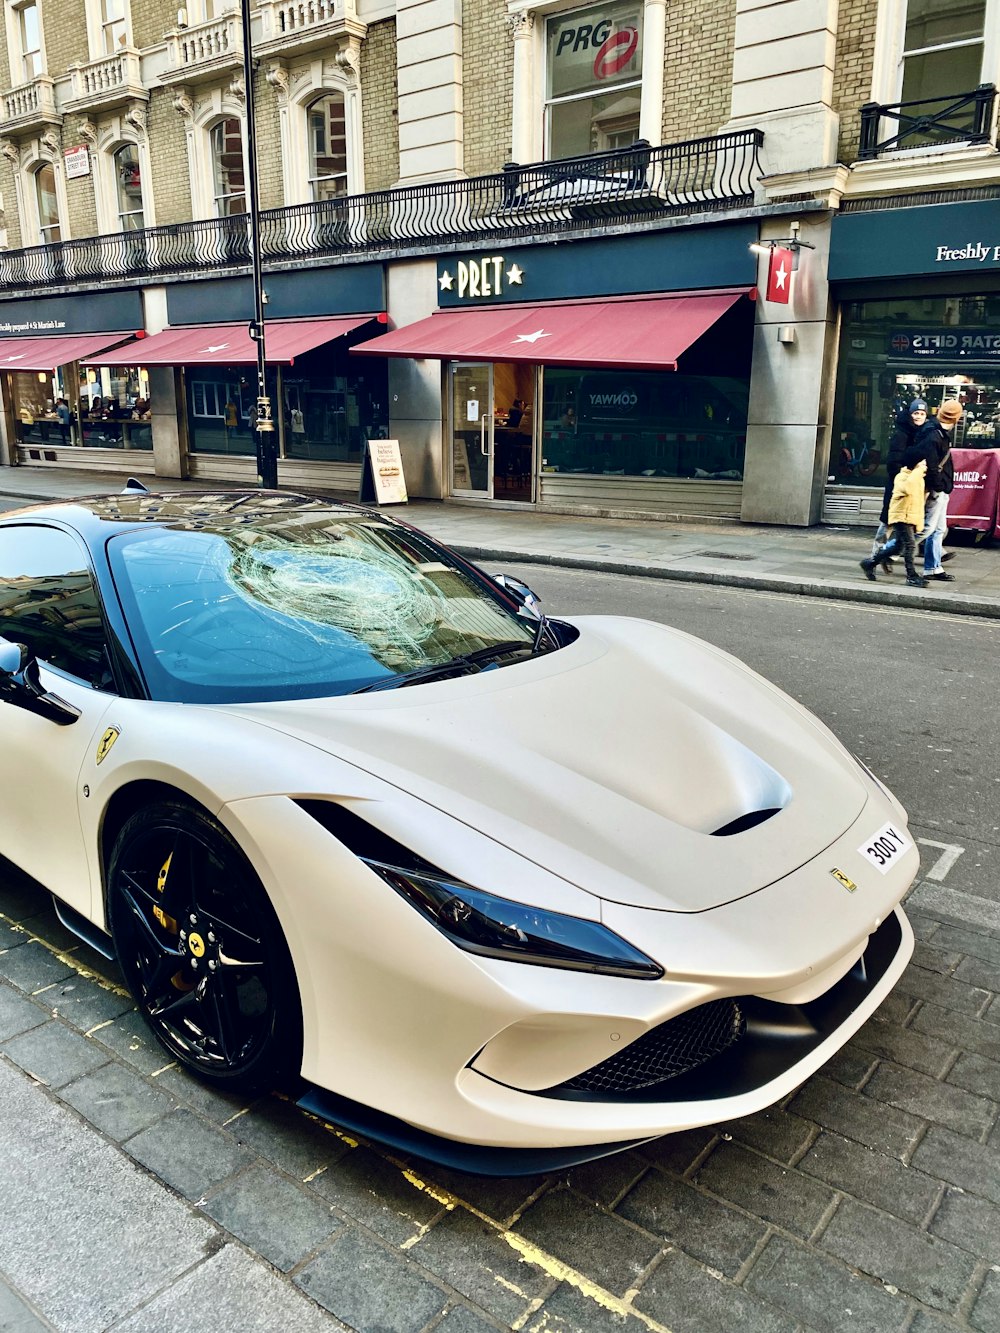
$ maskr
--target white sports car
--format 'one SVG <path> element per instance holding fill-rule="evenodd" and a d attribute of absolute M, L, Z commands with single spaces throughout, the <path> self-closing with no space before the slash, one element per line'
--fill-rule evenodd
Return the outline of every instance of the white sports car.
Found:
<path fill-rule="evenodd" d="M 0 732 L 7 778 L 0 793 L 1 852 L 54 893 L 65 924 L 118 960 L 140 1010 L 170 1056 L 217 1086 L 256 1090 L 300 1075 L 301 1104 L 332 1121 L 441 1162 L 509 1174 L 582 1161 L 667 1132 L 749 1114 L 781 1098 L 831 1057 L 886 997 L 912 952 L 912 934 L 899 904 L 919 864 L 901 805 L 811 714 L 729 655 L 673 629 L 622 616 L 547 620 L 527 588 L 486 574 L 405 524 L 362 508 L 272 491 L 152 495 L 133 482 L 124 494 L 19 510 L 0 519 Z"/>

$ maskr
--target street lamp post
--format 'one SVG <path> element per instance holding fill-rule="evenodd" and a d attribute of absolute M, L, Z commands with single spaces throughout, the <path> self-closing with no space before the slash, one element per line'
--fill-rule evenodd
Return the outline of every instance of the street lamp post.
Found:
<path fill-rule="evenodd" d="M 254 81 L 249 0 L 241 0 L 241 11 L 246 114 L 247 152 L 247 200 L 254 301 L 254 314 L 249 326 L 249 334 L 256 344 L 258 383 L 255 430 L 258 475 L 261 486 L 270 489 L 277 488 L 277 445 L 270 398 L 267 394 L 263 280 L 260 248 Z"/>

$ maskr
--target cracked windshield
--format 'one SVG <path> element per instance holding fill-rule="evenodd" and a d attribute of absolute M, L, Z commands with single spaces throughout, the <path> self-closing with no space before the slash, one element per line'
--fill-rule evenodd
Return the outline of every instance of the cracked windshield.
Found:
<path fill-rule="evenodd" d="M 161 532 L 122 537 L 111 545 L 116 581 L 136 638 L 136 647 L 154 696 L 169 701 L 228 702 L 345 694 L 501 644 L 530 647 L 535 631 L 419 535 L 362 518 L 326 514 L 249 530 Z"/>

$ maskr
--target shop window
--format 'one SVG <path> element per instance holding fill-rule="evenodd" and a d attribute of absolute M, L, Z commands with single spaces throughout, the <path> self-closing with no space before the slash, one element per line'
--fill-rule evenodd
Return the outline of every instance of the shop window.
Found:
<path fill-rule="evenodd" d="M 346 195 L 348 187 L 347 148 L 345 101 L 343 93 L 327 93 L 311 103 L 307 111 L 309 154 L 309 175 L 310 197 L 314 203 Z"/>
<path fill-rule="evenodd" d="M 215 212 L 220 217 L 239 215 L 246 213 L 246 182 L 241 120 L 231 117 L 217 123 L 210 132 Z"/>
<path fill-rule="evenodd" d="M 543 382 L 542 471 L 612 476 L 741 480 L 743 472 L 749 395 L 748 378 L 663 372 L 633 372 L 545 368 Z"/>
<path fill-rule="evenodd" d="M 987 0 L 908 0 L 903 41 L 900 100 L 919 103 L 971 91 L 980 83 L 982 77 Z M 941 108 L 931 106 L 926 109 L 932 114 Z M 1000 22 L 1000 12 L 994 20 Z"/>
<path fill-rule="evenodd" d="M 101 0 L 101 16 L 102 50 L 105 55 L 114 54 L 127 44 L 127 34 L 125 8 L 125 0 Z"/>
<path fill-rule="evenodd" d="M 885 457 L 897 418 L 916 397 L 928 401 L 932 415 L 944 398 L 956 398 L 965 405 L 965 413 L 956 430 L 955 447 L 1000 448 L 1000 297 L 917 297 L 853 302 L 844 309 L 830 471 L 835 484 L 885 486 Z"/>
<path fill-rule="evenodd" d="M 42 244 L 53 244 L 61 241 L 61 235 L 54 167 L 51 162 L 44 162 L 34 172 L 35 193 L 40 240 Z"/>
<path fill-rule="evenodd" d="M 563 158 L 629 147 L 640 134 L 643 5 L 635 0 L 612 0 L 608 4 L 551 16 L 546 21 L 545 44 L 546 54 L 545 157 Z"/>
<path fill-rule="evenodd" d="M 138 231 L 144 228 L 144 218 L 140 164 L 137 145 L 133 144 L 125 144 L 114 153 L 114 165 L 117 188 L 119 226 L 122 232 Z"/>

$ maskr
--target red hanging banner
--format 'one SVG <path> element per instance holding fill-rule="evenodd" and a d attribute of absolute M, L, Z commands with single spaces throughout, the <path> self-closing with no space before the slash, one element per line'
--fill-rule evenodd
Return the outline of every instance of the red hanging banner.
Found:
<path fill-rule="evenodd" d="M 767 301 L 788 304 L 790 299 L 790 289 L 794 258 L 793 251 L 779 247 L 773 247 L 770 255 L 766 294 Z"/>

